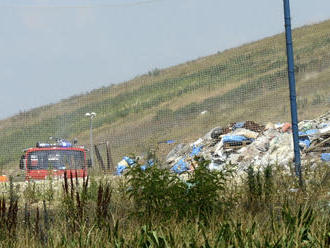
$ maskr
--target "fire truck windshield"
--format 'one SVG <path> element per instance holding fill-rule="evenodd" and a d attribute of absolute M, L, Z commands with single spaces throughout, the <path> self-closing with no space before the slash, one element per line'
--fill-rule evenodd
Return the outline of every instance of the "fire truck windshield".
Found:
<path fill-rule="evenodd" d="M 62 170 L 67 169 L 77 169 L 84 168 L 84 154 L 82 151 L 72 150 L 41 150 L 37 151 L 29 152 L 27 159 L 27 167 L 29 170 L 52 169 Z"/>

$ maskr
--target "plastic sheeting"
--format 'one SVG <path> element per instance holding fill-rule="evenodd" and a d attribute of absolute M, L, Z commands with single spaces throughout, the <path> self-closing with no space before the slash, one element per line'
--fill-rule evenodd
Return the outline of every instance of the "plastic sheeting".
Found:
<path fill-rule="evenodd" d="M 171 171 L 176 172 L 174 173 L 180 174 L 188 170 L 189 170 L 189 165 L 182 159 L 180 159 L 171 169 Z"/>
<path fill-rule="evenodd" d="M 330 153 L 322 153 L 321 155 L 321 159 L 324 161 L 330 162 Z"/>
<path fill-rule="evenodd" d="M 234 135 L 226 135 L 228 136 L 224 136 L 222 139 L 223 143 L 236 142 L 240 142 L 248 140 L 249 140 L 251 139 L 244 137 L 246 136 Z"/>

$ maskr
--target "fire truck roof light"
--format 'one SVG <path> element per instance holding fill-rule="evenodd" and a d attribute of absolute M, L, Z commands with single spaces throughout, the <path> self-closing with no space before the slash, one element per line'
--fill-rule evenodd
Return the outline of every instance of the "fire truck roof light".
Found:
<path fill-rule="evenodd" d="M 60 144 L 61 147 L 72 147 L 72 144 L 69 142 L 65 141 L 61 141 Z"/>
<path fill-rule="evenodd" d="M 40 148 L 44 148 L 52 146 L 48 143 L 44 143 L 38 142 L 36 145 L 36 147 Z"/>
<path fill-rule="evenodd" d="M 60 140 L 60 141 L 54 144 L 53 144 L 38 142 L 36 145 L 37 148 L 41 148 L 58 147 L 63 147 L 65 148 L 72 147 L 72 144 L 69 142 L 65 140 Z"/>

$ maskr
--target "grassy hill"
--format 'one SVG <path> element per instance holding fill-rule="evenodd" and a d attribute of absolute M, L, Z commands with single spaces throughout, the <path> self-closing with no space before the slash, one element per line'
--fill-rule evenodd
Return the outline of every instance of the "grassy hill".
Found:
<path fill-rule="evenodd" d="M 65 137 L 69 139 L 77 137 L 80 143 L 89 145 L 89 120 L 84 117 L 85 112 L 95 111 L 98 117 L 93 121 L 95 142 L 110 140 L 113 150 L 114 162 L 126 153 L 139 153 L 163 140 L 174 139 L 183 142 L 192 141 L 213 127 L 226 124 L 233 121 L 252 120 L 259 122 L 276 121 L 288 121 L 290 115 L 284 33 L 265 39 L 162 70 L 157 69 L 129 81 L 95 90 L 87 94 L 72 97 L 55 104 L 43 106 L 0 121 L 0 167 L 17 167 L 22 148 L 33 146 L 38 141 L 47 141 L 49 136 Z M 297 97 L 300 119 L 312 118 L 330 108 L 330 20 L 321 23 L 296 29 L 293 33 L 296 68 L 297 90 Z M 203 115 L 199 114 L 204 110 L 208 112 Z M 170 147 L 159 147 L 166 150 Z"/>

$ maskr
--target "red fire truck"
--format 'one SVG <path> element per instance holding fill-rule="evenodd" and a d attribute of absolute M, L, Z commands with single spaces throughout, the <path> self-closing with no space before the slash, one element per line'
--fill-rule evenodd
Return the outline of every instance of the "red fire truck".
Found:
<path fill-rule="evenodd" d="M 50 177 L 55 178 L 59 178 L 63 177 L 65 170 L 68 175 L 72 174 L 74 176 L 82 177 L 87 175 L 87 165 L 90 165 L 90 160 L 86 160 L 86 155 L 87 149 L 83 146 L 73 145 L 69 142 L 61 139 L 57 139 L 56 143 L 52 144 L 48 143 L 37 143 L 35 147 L 29 148 L 23 150 L 24 153 L 21 158 L 20 163 L 20 169 L 25 170 L 25 176 L 26 180 L 37 179 L 45 179 Z"/>

